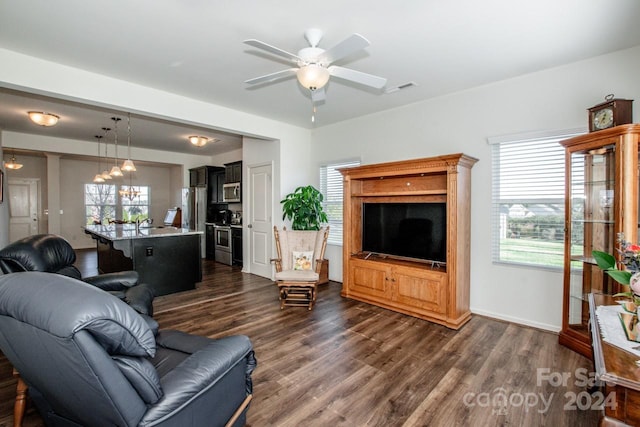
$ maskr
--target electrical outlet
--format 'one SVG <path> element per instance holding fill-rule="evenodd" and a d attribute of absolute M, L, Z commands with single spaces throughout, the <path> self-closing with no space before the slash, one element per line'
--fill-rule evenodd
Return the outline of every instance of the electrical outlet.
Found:
<path fill-rule="evenodd" d="M 153 256 L 153 247 L 147 247 L 146 250 L 146 256 Z"/>

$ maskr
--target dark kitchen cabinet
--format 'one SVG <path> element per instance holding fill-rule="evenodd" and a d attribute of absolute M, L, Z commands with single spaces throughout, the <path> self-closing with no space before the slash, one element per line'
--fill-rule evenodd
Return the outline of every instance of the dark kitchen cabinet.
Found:
<path fill-rule="evenodd" d="M 209 167 L 208 176 L 208 198 L 209 204 L 216 203 L 223 203 L 223 187 L 225 179 L 225 168 L 221 167 Z"/>
<path fill-rule="evenodd" d="M 242 235 L 242 229 L 240 228 L 232 227 L 232 260 L 234 265 L 238 265 L 242 266 L 243 262 L 243 258 Z"/>
<path fill-rule="evenodd" d="M 203 167 L 194 168 L 189 170 L 189 183 L 190 187 L 206 187 L 208 183 L 208 173 L 207 166 L 201 166 Z"/>
<path fill-rule="evenodd" d="M 219 168 L 221 169 L 214 174 L 214 181 L 216 185 L 212 184 L 212 187 L 215 194 L 212 196 L 216 203 L 223 203 L 223 187 L 225 183 L 225 168 Z"/>
<path fill-rule="evenodd" d="M 189 170 L 189 183 L 190 187 L 207 187 L 207 199 L 209 204 L 214 203 L 223 203 L 223 190 L 222 190 L 225 180 L 225 174 L 226 170 L 224 167 L 202 166 L 203 167 L 194 168 Z"/>
<path fill-rule="evenodd" d="M 225 164 L 225 183 L 237 183 L 242 181 L 242 161 L 239 161 Z"/>
<path fill-rule="evenodd" d="M 214 226 L 207 224 L 205 230 L 205 234 L 206 242 L 205 240 L 206 254 L 206 259 L 215 259 L 215 233 Z"/>

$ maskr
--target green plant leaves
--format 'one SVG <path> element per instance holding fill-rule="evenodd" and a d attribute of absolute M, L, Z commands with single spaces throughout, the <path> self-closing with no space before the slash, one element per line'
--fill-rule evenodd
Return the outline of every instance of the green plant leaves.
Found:
<path fill-rule="evenodd" d="M 616 269 L 616 263 L 615 259 L 612 255 L 605 252 L 599 251 L 592 251 L 592 256 L 594 257 L 599 268 L 603 270 Z"/>
<path fill-rule="evenodd" d="M 605 271 L 612 279 L 621 284 L 625 285 L 629 285 L 632 274 L 631 272 L 624 270 L 618 270 L 616 266 L 616 260 L 612 255 L 605 252 L 599 251 L 592 251 L 592 255 L 594 258 L 599 268 Z"/>
<path fill-rule="evenodd" d="M 607 274 L 611 277 L 617 282 L 624 285 L 629 285 L 631 276 L 632 276 L 632 273 L 628 271 L 614 270 L 606 270 Z"/>
<path fill-rule="evenodd" d="M 322 223 L 328 222 L 326 214 L 323 210 L 322 201 L 323 203 L 323 194 L 313 186 L 309 186 L 297 187 L 294 192 L 287 195 L 281 201 L 283 213 L 283 220 L 289 218 L 292 222 L 292 228 L 295 230 L 319 230 Z"/>

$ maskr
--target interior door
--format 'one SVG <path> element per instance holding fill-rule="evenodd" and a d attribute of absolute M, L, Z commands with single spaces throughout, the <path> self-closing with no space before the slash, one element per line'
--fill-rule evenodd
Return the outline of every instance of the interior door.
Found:
<path fill-rule="evenodd" d="M 249 272 L 264 277 L 271 278 L 273 269 L 270 260 L 271 260 L 273 232 L 272 213 L 273 208 L 272 193 L 272 164 L 249 167 L 249 196 L 250 200 L 249 213 L 247 224 L 249 239 L 248 252 L 249 250 Z"/>
<path fill-rule="evenodd" d="M 38 208 L 39 204 L 38 189 L 38 179 L 8 179 L 9 213 L 10 217 L 9 228 L 9 241 L 13 242 L 19 239 L 32 235 L 38 234 L 39 228 Z"/>

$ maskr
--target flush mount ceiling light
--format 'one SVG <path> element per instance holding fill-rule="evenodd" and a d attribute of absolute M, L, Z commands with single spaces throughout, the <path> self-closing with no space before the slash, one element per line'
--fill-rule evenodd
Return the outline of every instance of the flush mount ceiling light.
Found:
<path fill-rule="evenodd" d="M 47 127 L 56 125 L 59 119 L 59 116 L 49 113 L 33 111 L 29 111 L 28 114 L 30 119 L 35 123 L 39 125 Z"/>
<path fill-rule="evenodd" d="M 9 162 L 5 162 L 5 166 L 7 169 L 16 170 L 21 169 L 23 166 L 23 164 L 17 163 L 15 156 L 16 155 L 12 155 Z"/>
<path fill-rule="evenodd" d="M 189 136 L 188 138 L 191 143 L 195 146 L 200 147 L 206 145 L 209 140 L 209 138 L 202 136 Z"/>

